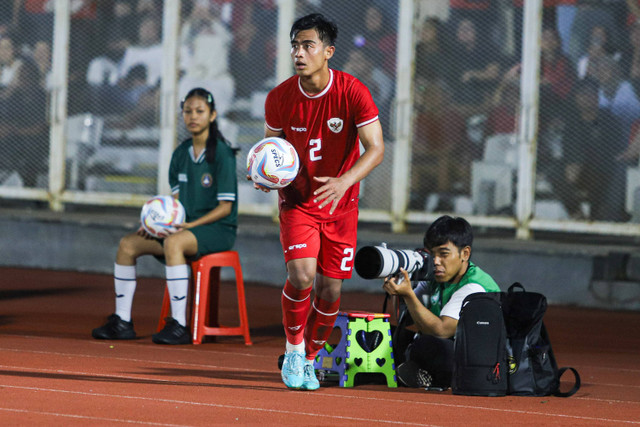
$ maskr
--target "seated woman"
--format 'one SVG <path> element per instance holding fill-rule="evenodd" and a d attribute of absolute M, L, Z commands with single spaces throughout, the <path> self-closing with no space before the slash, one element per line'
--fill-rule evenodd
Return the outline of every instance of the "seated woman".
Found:
<path fill-rule="evenodd" d="M 159 344 L 187 344 L 192 341 L 186 323 L 187 292 L 189 281 L 188 260 L 207 254 L 229 250 L 235 242 L 237 225 L 237 186 L 235 153 L 218 129 L 216 119 L 217 115 L 213 95 L 204 89 L 191 89 L 181 104 L 184 122 L 191 136 L 177 147 L 172 156 L 169 172 L 169 180 L 174 198 L 178 198 L 184 206 L 187 214 L 186 222 L 175 225 L 177 231 L 162 239 L 153 238 L 142 227 L 121 239 L 116 256 L 114 271 L 115 293 L 115 313 L 110 315 L 106 324 L 93 330 L 92 337 L 99 339 L 134 339 L 136 335 L 131 318 L 131 309 L 136 286 L 136 259 L 144 255 L 151 255 L 165 259 L 167 285 L 171 301 L 171 317 L 166 319 L 165 328 L 152 336 L 152 342 Z"/>

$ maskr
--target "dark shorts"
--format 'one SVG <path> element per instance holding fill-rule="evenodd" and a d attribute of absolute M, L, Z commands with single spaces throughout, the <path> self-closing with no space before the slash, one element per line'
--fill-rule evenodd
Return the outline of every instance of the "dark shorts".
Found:
<path fill-rule="evenodd" d="M 198 251 L 195 255 L 187 257 L 187 261 L 193 261 L 207 254 L 226 251 L 231 249 L 234 245 L 237 233 L 237 228 L 216 223 L 212 223 L 188 229 L 196 238 L 198 246 Z M 166 262 L 164 256 L 153 256 L 164 264 Z M 158 239 L 161 244 L 165 241 Z"/>
<path fill-rule="evenodd" d="M 198 244 L 198 252 L 196 257 L 200 257 L 207 254 L 230 250 L 234 245 L 237 233 L 237 228 L 230 226 L 216 223 L 212 223 L 196 227 L 189 229 L 196 237 Z"/>

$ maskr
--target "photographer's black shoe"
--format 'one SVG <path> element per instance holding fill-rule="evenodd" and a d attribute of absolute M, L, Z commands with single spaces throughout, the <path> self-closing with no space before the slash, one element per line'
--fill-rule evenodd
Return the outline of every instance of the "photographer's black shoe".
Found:
<path fill-rule="evenodd" d="M 133 323 L 124 321 L 116 314 L 113 314 L 109 316 L 106 324 L 100 327 L 93 329 L 92 336 L 97 339 L 114 340 L 128 340 L 136 338 L 136 334 L 133 328 Z"/>
<path fill-rule="evenodd" d="M 400 382 L 407 387 L 416 388 L 427 388 L 431 386 L 433 381 L 431 375 L 425 370 L 420 368 L 416 362 L 409 360 L 397 366 L 397 377 Z"/>
<path fill-rule="evenodd" d="M 165 320 L 165 327 L 159 332 L 152 335 L 152 341 L 157 344 L 166 344 L 170 345 L 187 344 L 191 344 L 192 342 L 189 329 L 187 327 L 180 325 L 173 317 L 167 317 Z"/>

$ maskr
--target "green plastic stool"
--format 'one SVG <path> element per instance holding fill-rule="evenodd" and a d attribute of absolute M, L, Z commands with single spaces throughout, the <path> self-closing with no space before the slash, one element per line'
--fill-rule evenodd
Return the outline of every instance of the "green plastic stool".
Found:
<path fill-rule="evenodd" d="M 320 379 L 328 378 L 337 375 L 340 387 L 353 387 L 356 374 L 381 373 L 385 375 L 388 387 L 397 388 L 397 382 L 391 337 L 391 331 L 389 321 L 390 314 L 380 313 L 352 312 L 340 312 L 333 327 L 341 329 L 341 337 L 339 342 L 334 348 L 327 344 L 318 354 L 314 361 L 314 367 L 317 371 Z"/>

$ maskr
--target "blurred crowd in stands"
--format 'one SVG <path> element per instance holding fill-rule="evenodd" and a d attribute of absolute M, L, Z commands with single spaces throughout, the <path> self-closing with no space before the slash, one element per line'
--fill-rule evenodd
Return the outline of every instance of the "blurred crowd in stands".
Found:
<path fill-rule="evenodd" d="M 540 109 L 537 147 L 538 197 L 550 197 L 561 201 L 571 218 L 618 221 L 629 218 L 624 211 L 626 167 L 637 165 L 640 143 L 640 0 L 544 0 L 540 66 Z M 483 158 L 484 141 L 491 136 L 518 133 L 522 34 L 523 1 L 450 0 L 447 20 L 434 16 L 426 16 L 419 32 L 416 53 L 416 115 L 413 146 L 414 164 L 412 200 L 415 208 L 423 208 L 425 198 L 429 193 L 468 194 L 470 162 Z"/>
<path fill-rule="evenodd" d="M 639 164 L 640 143 L 640 0 L 544 0 L 541 44 L 540 101 L 537 169 L 541 195 L 546 191 L 563 203 L 572 218 L 624 220 L 625 167 Z M 423 209 L 429 194 L 469 194 L 471 162 L 483 158 L 484 141 L 493 135 L 517 134 L 520 91 L 523 0 L 420 0 L 415 3 L 422 18 L 416 35 L 414 132 L 410 208 Z M 162 0 L 71 0 L 68 116 L 87 112 L 106 117 L 117 117 L 118 127 L 157 126 L 162 55 Z M 256 92 L 265 92 L 275 85 L 275 73 L 278 2 L 274 0 L 181 0 L 179 94 L 184 94 L 192 87 L 203 86 L 214 93 L 222 117 L 243 99 L 246 104 Z M 7 152 L 2 163 L 44 162 L 48 154 L 48 97 L 51 86 L 51 60 L 54 0 L 0 1 L 0 141 Z M 300 0 L 296 2 L 296 15 L 320 10 L 339 24 L 338 44 L 332 66 L 355 75 L 367 85 L 379 107 L 386 136 L 391 137 L 396 70 L 398 1 Z M 33 177 L 27 177 L 25 185 L 32 185 Z M 22 154 L 28 144 L 29 156 Z"/>

